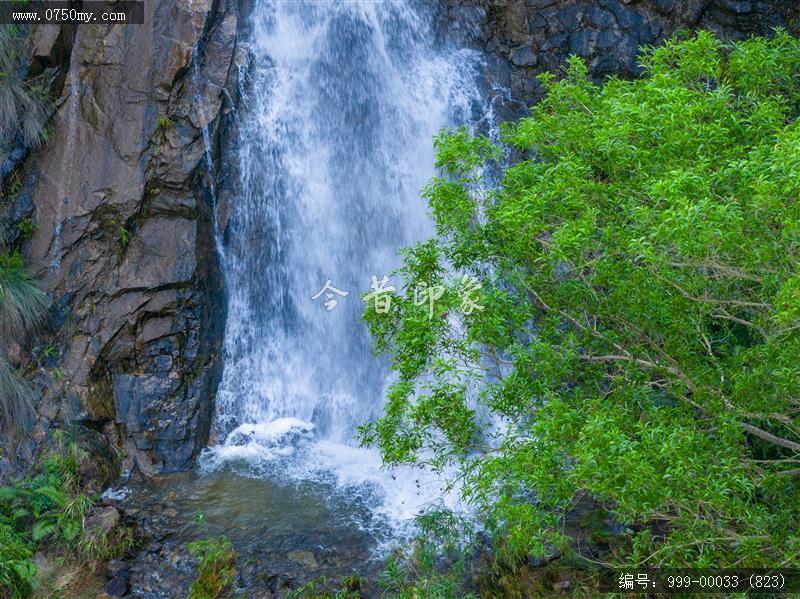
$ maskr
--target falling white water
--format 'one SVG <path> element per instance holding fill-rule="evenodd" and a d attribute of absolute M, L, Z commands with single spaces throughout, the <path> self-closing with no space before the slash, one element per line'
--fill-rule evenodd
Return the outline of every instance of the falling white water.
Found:
<path fill-rule="evenodd" d="M 73 170 L 72 159 L 75 154 L 75 148 L 77 136 L 77 126 L 79 103 L 80 81 L 77 63 L 77 51 L 71 52 L 69 71 L 71 77 L 69 83 L 70 92 L 68 108 L 64 118 L 67 123 L 67 131 L 58 179 L 55 213 L 55 225 L 52 245 L 50 251 L 53 256 L 49 268 L 49 272 L 56 272 L 61 268 L 62 238 L 62 231 L 64 223 L 64 209 L 69 200 L 64 195 L 64 188 L 71 184 Z"/>
<path fill-rule="evenodd" d="M 369 291 L 372 274 L 380 280 L 400 264 L 396 249 L 427 237 L 434 232 L 419 193 L 433 173 L 433 136 L 445 126 L 471 122 L 484 111 L 478 84 L 479 54 L 471 50 L 437 47 L 432 30 L 436 3 L 400 1 L 324 2 L 260 2 L 254 7 L 253 66 L 240 111 L 241 135 L 239 162 L 242 194 L 233 204 L 225 251 L 228 310 L 224 349 L 224 372 L 217 398 L 216 429 L 225 441 L 207 451 L 200 463 L 206 469 L 232 464 L 245 474 L 330 482 L 346 492 L 370 496 L 375 511 L 398 523 L 413 516 L 425 503 L 440 496 L 442 483 L 417 471 L 385 472 L 375 451 L 359 448 L 353 438 L 356 426 L 380 415 L 389 372 L 385 362 L 374 356 L 366 326 L 359 321 L 364 307 L 359 295 Z M 329 290 L 337 304 L 327 311 L 325 294 L 312 300 L 328 281 L 345 296 Z M 399 288 L 402 282 L 395 277 L 389 283 Z"/>

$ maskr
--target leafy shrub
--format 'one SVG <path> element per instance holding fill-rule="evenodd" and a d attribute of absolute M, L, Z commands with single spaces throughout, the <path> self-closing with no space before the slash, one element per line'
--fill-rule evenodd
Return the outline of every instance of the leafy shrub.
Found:
<path fill-rule="evenodd" d="M 476 560 L 474 531 L 469 523 L 447 510 L 435 509 L 416 518 L 419 535 L 405 547 L 398 547 L 387 561 L 378 583 L 386 595 L 403 599 L 413 599 L 420 597 L 435 599 L 450 599 L 456 597 L 468 599 L 476 596 L 467 590 L 472 585 L 469 570 Z"/>
<path fill-rule="evenodd" d="M 230 540 L 225 535 L 191 542 L 188 546 L 189 552 L 199 560 L 197 577 L 191 585 L 189 595 L 189 599 L 214 599 L 220 597 L 228 596 L 232 590 L 236 578 L 237 564 L 237 554 L 232 547 Z"/>
<path fill-rule="evenodd" d="M 583 61 L 571 59 L 564 78 L 542 77 L 549 94 L 525 118 L 504 128 L 499 144 L 461 129 L 436 138 L 438 175 L 424 191 L 437 226 L 437 238 L 404 250 L 404 290 L 393 294 L 390 311 L 383 313 L 368 304 L 365 316 L 380 351 L 390 354 L 399 380 L 390 388 L 384 417 L 360 429 L 364 443 L 377 445 L 387 463 L 414 463 L 458 472 L 465 498 L 475 505 L 492 535 L 498 560 L 508 563 L 571 548 L 562 530 L 563 517 L 583 495 L 595 498 L 623 530 L 608 563 L 699 567 L 800 565 L 800 176 L 800 42 L 782 31 L 773 37 L 725 45 L 708 33 L 669 42 L 644 54 L 645 76 L 634 81 L 609 80 L 601 87 L 588 81 Z M 415 293 L 422 284 L 443 287 L 432 318 Z M 468 310 L 464 298 L 470 278 L 475 303 L 481 308 Z M 502 160 L 513 153 L 524 158 L 510 166 Z M 495 185 L 487 173 L 500 173 Z"/>

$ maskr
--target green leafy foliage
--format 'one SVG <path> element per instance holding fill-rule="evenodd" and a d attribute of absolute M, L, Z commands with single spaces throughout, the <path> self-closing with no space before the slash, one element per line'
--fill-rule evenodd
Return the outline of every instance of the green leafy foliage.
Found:
<path fill-rule="evenodd" d="M 24 240 L 29 239 L 33 234 L 36 228 L 36 227 L 32 220 L 28 217 L 21 220 L 17 225 L 17 230 L 19 231 L 20 237 Z"/>
<path fill-rule="evenodd" d="M 380 312 L 368 304 L 365 316 L 379 351 L 390 355 L 398 377 L 389 392 L 384 417 L 361 428 L 362 442 L 378 446 L 387 464 L 412 463 L 458 474 L 462 491 L 492 533 L 497 560 L 506 563 L 571 548 L 562 530 L 564 517 L 584 495 L 598 500 L 622 528 L 608 563 L 656 566 L 800 566 L 800 111 L 800 42 L 781 30 L 774 37 L 726 45 L 705 32 L 645 52 L 646 75 L 634 81 L 611 79 L 601 86 L 588 82 L 584 62 L 571 58 L 563 78 L 541 77 L 548 94 L 525 118 L 504 127 L 499 144 L 463 129 L 443 133 L 435 139 L 439 174 L 424 191 L 436 224 L 437 238 L 405 249 L 401 273 L 407 288 L 392 295 L 391 310 Z M 414 296 L 420 285 L 444 287 L 431 313 Z M 464 275 L 480 282 L 475 298 L 481 309 L 465 310 Z M 506 165 L 501 156 L 522 157 Z"/>
<path fill-rule="evenodd" d="M 0 516 L 0 594 L 9 596 L 15 599 L 19 597 L 26 597 L 32 592 L 36 573 L 36 569 L 30 558 L 32 554 L 31 544 L 13 527 L 6 516 Z"/>
<path fill-rule="evenodd" d="M 122 226 L 119 226 L 119 239 L 120 243 L 123 247 L 127 247 L 130 242 L 130 234 L 129 230 Z"/>
<path fill-rule="evenodd" d="M 166 115 L 162 115 L 157 122 L 157 129 L 163 133 L 172 128 L 174 125 L 173 121 Z"/>
<path fill-rule="evenodd" d="M 44 459 L 40 474 L 16 484 L 0 488 L 0 596 L 27 597 L 33 592 L 36 569 L 30 558 L 37 549 L 44 547 L 47 552 L 66 555 L 69 559 L 89 561 L 113 556 L 128 549 L 134 541 L 128 528 L 115 531 L 113 539 L 85 529 L 86 518 L 95 510 L 95 500 L 84 493 L 80 484 L 79 465 L 83 456 L 80 449 L 63 434 L 56 434 L 55 439 L 60 449 Z"/>
<path fill-rule="evenodd" d="M 191 542 L 188 547 L 189 552 L 199 560 L 197 576 L 190 588 L 189 599 L 214 599 L 231 595 L 235 581 L 237 569 L 237 553 L 232 547 L 230 540 L 224 536 L 218 536 Z"/>

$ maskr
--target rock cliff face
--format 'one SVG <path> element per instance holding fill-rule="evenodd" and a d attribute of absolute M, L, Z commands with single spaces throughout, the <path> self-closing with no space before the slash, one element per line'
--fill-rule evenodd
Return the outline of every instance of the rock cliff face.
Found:
<path fill-rule="evenodd" d="M 513 92 L 503 108 L 513 114 L 537 99 L 542 90 L 534 75 L 547 71 L 558 72 L 568 56 L 574 54 L 584 58 L 593 77 L 599 81 L 609 75 L 632 77 L 639 73 L 637 55 L 643 46 L 657 44 L 678 31 L 710 30 L 724 39 L 738 39 L 751 35 L 768 35 L 779 26 L 797 34 L 800 30 L 800 4 L 795 0 L 750 1 L 734 0 L 449 0 L 448 7 L 454 19 L 468 23 L 477 44 L 497 60 L 492 66 L 497 83 Z"/>
<path fill-rule="evenodd" d="M 123 450 L 127 464 L 148 472 L 186 469 L 207 441 L 215 391 L 220 375 L 220 343 L 224 317 L 224 297 L 215 241 L 215 193 L 224 183 L 224 163 L 218 151 L 226 135 L 228 116 L 236 100 L 242 49 L 238 43 L 238 4 L 236 0 L 167 0 L 147 3 L 145 25 L 113 26 L 41 27 L 34 34 L 36 68 L 58 67 L 64 73 L 52 140 L 25 166 L 19 213 L 29 206 L 36 231 L 23 248 L 32 268 L 56 303 L 55 330 L 59 356 L 51 368 L 41 369 L 38 379 L 44 398 L 40 413 L 43 423 L 73 421 L 102 433 Z"/>

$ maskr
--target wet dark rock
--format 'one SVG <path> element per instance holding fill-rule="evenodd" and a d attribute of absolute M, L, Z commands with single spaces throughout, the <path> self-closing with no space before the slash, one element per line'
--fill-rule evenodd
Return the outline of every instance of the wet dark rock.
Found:
<path fill-rule="evenodd" d="M 94 430 L 81 427 L 76 429 L 77 433 L 73 439 L 83 451 L 79 462 L 78 469 L 84 489 L 90 494 L 98 494 L 108 487 L 120 474 L 120 457 L 109 441 L 108 437 Z"/>
<path fill-rule="evenodd" d="M 72 42 L 73 26 L 70 22 L 61 24 L 44 24 L 37 26 L 34 30 L 30 40 L 30 53 L 31 58 L 28 70 L 29 76 L 37 76 L 48 69 L 60 69 L 69 58 Z M 51 85 L 51 91 L 60 92 L 66 73 L 62 72 L 58 77 L 53 78 Z"/>
<path fill-rule="evenodd" d="M 5 183 L 8 178 L 17 169 L 28 154 L 28 149 L 21 145 L 16 145 L 11 151 L 5 154 L 0 162 L 0 182 Z"/>
<path fill-rule="evenodd" d="M 543 90 L 534 76 L 545 71 L 559 73 L 569 55 L 574 54 L 585 58 L 591 76 L 599 82 L 609 75 L 635 77 L 642 71 L 637 57 L 643 46 L 657 44 L 679 30 L 710 30 L 725 39 L 739 39 L 751 35 L 769 35 L 778 25 L 796 33 L 800 30 L 800 5 L 794 0 L 776 0 L 772 2 L 755 2 L 739 0 L 599 0 L 593 3 L 568 0 L 448 0 L 445 7 L 451 19 L 466 24 L 454 29 L 481 30 L 480 34 L 473 35 L 474 43 L 498 59 L 486 73 L 492 84 L 508 85 L 514 101 L 501 103 L 501 111 L 505 117 L 517 116 L 542 95 Z M 475 22 L 482 14 L 482 23 Z"/>
<path fill-rule="evenodd" d="M 307 570 L 315 570 L 319 568 L 319 564 L 315 555 L 311 551 L 303 550 L 295 550 L 287 553 L 287 557 L 292 561 L 295 562 Z"/>
<path fill-rule="evenodd" d="M 745 14 L 752 13 L 754 9 L 753 3 L 749 1 L 733 0 L 728 0 L 724 5 L 725 8 L 732 12 L 736 14 Z"/>
<path fill-rule="evenodd" d="M 128 594 L 129 590 L 129 581 L 125 578 L 121 576 L 117 576 L 110 579 L 102 588 L 103 593 L 111 597 L 122 597 Z"/>
<path fill-rule="evenodd" d="M 537 58 L 533 51 L 530 47 L 525 46 L 511 49 L 511 62 L 516 66 L 534 66 L 537 62 Z"/>
<path fill-rule="evenodd" d="M 130 578 L 130 563 L 116 559 L 111 559 L 106 566 L 106 575 L 110 578 L 121 577 L 126 578 Z"/>

